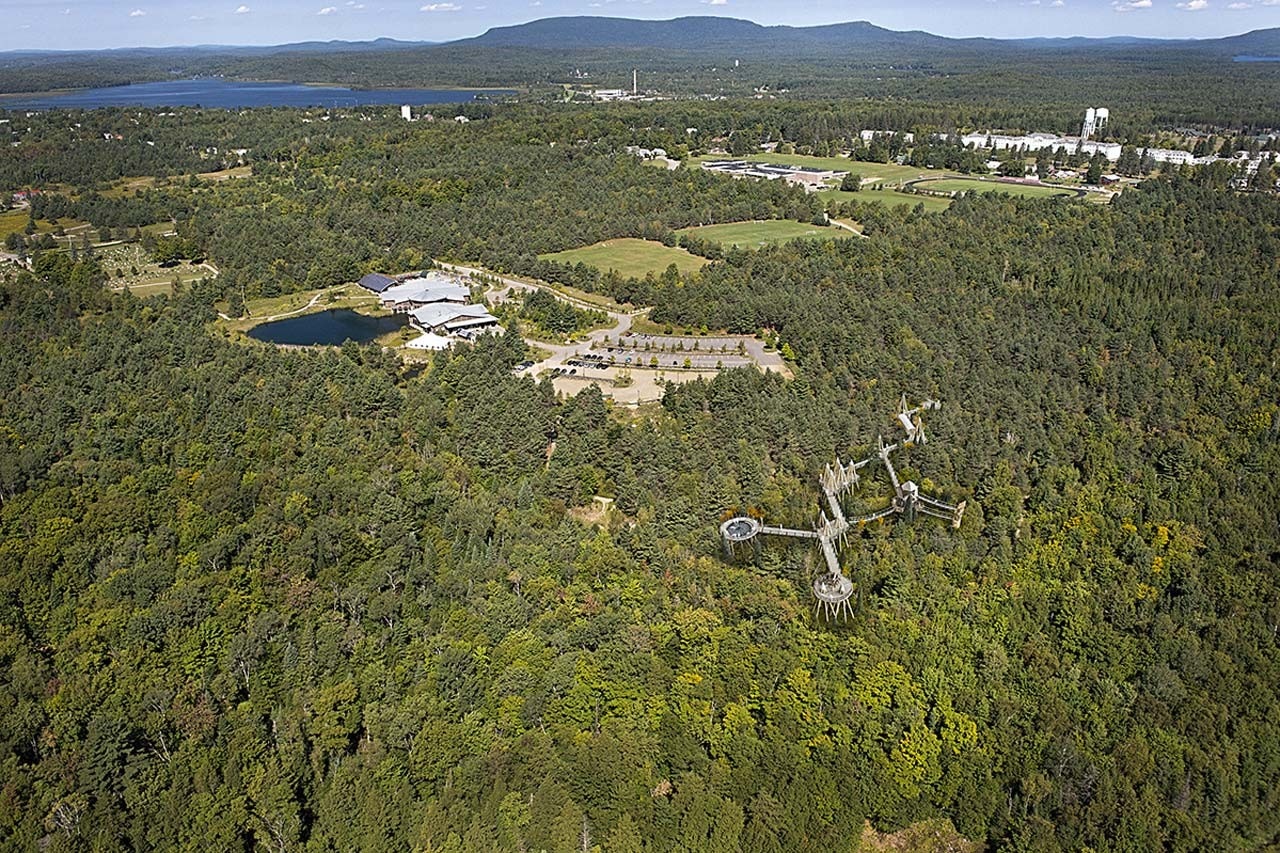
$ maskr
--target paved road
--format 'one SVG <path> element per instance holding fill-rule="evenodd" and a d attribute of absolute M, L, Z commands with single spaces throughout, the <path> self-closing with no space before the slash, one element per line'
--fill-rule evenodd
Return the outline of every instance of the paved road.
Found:
<path fill-rule="evenodd" d="M 502 285 L 485 294 L 492 300 L 506 299 L 515 291 L 523 292 L 532 289 L 542 289 L 571 304 L 589 310 L 604 311 L 613 322 L 612 326 L 590 332 L 584 341 L 573 344 L 551 344 L 538 341 L 528 341 L 529 344 L 551 352 L 550 356 L 525 370 L 523 374 L 536 376 L 546 370 L 563 367 L 568 360 L 578 355 L 591 352 L 593 344 L 601 345 L 606 337 L 614 344 L 622 336 L 630 332 L 634 318 L 645 314 L 651 309 L 643 308 L 628 312 L 617 312 L 566 294 L 543 283 L 528 281 L 500 275 L 481 269 L 452 264 L 440 263 L 441 268 L 460 274 L 477 274 L 495 279 Z M 747 351 L 762 369 L 778 372 L 790 379 L 791 375 L 779 353 L 765 350 L 763 341 L 753 337 L 742 336 L 731 338 L 734 342 L 742 340 Z"/>
<path fill-rule="evenodd" d="M 551 355 L 523 371 L 528 375 L 537 375 L 543 371 L 564 366 L 565 362 L 577 355 L 590 352 L 593 343 L 602 343 L 606 337 L 613 339 L 630 331 L 634 317 L 647 313 L 647 308 L 628 313 L 607 310 L 598 305 L 582 300 L 540 283 L 503 276 L 481 269 L 441 263 L 442 268 L 456 273 L 481 275 L 496 279 L 503 286 L 490 290 L 486 295 L 493 301 L 505 300 L 514 292 L 522 292 L 534 289 L 546 290 L 560 299 L 583 309 L 602 311 L 614 322 L 611 326 L 590 332 L 584 341 L 573 344 L 555 344 L 528 340 L 529 345 L 550 351 Z"/>

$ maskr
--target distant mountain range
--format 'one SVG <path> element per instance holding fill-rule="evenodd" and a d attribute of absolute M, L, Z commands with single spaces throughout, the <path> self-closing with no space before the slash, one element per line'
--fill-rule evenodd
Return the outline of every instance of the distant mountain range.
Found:
<path fill-rule="evenodd" d="M 66 51 L 54 50 L 30 50 L 0 51 L 0 62 L 42 57 L 57 58 L 73 55 L 110 57 L 123 55 L 180 56 L 195 52 L 228 56 L 258 56 L 292 52 L 319 53 L 346 53 L 429 47 L 439 43 L 424 41 L 406 41 L 389 38 L 379 38 L 374 40 L 360 41 L 331 40 L 327 41 L 312 41 L 263 46 L 246 46 L 207 44 L 175 47 L 140 47 Z"/>
<path fill-rule="evenodd" d="M 1280 53 L 1280 29 L 1259 30 L 1227 38 L 1166 40 L 1125 36 L 1102 38 L 1079 37 L 1008 39 L 976 38 L 951 38 L 920 31 L 895 31 L 861 21 L 807 27 L 765 26 L 746 20 L 711 16 L 694 16 L 660 21 L 583 16 L 549 18 L 512 26 L 493 28 L 474 38 L 450 42 L 445 45 L 559 50 L 620 48 L 627 49 L 781 51 L 809 55 L 864 49 L 913 51 L 923 49 L 986 51 L 994 49 L 1035 50 L 1127 49 L 1138 46 L 1183 49 L 1226 55 L 1237 53 Z"/>
<path fill-rule="evenodd" d="M 747 20 L 714 16 L 692 16 L 666 20 L 645 20 L 590 16 L 548 18 L 511 26 L 495 27 L 476 37 L 440 43 L 382 38 L 370 41 L 315 41 L 267 46 L 202 45 L 177 48 L 134 48 L 93 51 L 0 51 L 0 63 L 51 56 L 203 54 L 244 57 L 278 54 L 319 54 L 441 48 L 517 48 L 558 51 L 624 49 L 652 49 L 674 51 L 788 52 L 797 58 L 856 50 L 909 51 L 928 49 L 961 51 L 1130 49 L 1136 47 L 1155 47 L 1221 55 L 1280 55 L 1280 29 L 1263 29 L 1225 38 L 1168 40 L 1123 36 L 1103 38 L 1076 37 L 1007 39 L 977 38 L 952 38 L 921 31 L 895 31 L 861 21 L 807 27 L 765 26 Z"/>

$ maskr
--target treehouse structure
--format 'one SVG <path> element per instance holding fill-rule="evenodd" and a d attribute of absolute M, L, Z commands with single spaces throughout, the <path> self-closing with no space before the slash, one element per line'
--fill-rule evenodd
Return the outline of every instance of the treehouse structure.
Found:
<path fill-rule="evenodd" d="M 829 569 L 812 583 L 816 601 L 815 610 L 833 618 L 851 614 L 849 601 L 855 585 L 841 570 L 838 549 L 846 544 L 848 531 L 860 529 L 868 523 L 899 515 L 909 522 L 921 514 L 949 521 L 954 529 L 959 527 L 966 504 L 952 505 L 922 494 L 916 482 L 901 480 L 892 462 L 891 454 L 927 442 L 921 412 L 940 408 L 940 401 L 929 399 L 910 409 L 904 395 L 901 400 L 897 419 L 905 432 L 904 438 L 894 444 L 886 444 L 882 435 L 878 436 L 876 452 L 863 460 L 844 463 L 838 457 L 821 473 L 820 482 L 826 503 L 813 530 L 769 526 L 754 518 L 742 516 L 732 518 L 721 524 L 720 531 L 727 557 L 748 546 L 759 552 L 760 534 L 817 540 Z M 841 503 L 842 496 L 861 482 L 860 470 L 877 463 L 884 467 L 893 490 L 889 505 L 876 512 L 851 518 L 845 516 Z"/>

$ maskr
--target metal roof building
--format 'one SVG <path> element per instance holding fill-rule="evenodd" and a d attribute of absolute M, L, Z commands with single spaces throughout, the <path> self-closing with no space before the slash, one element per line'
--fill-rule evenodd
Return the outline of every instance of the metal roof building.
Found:
<path fill-rule="evenodd" d="M 396 280 L 392 277 L 377 273 L 370 273 L 361 278 L 358 283 L 362 287 L 375 293 L 381 293 L 396 284 Z"/>
<path fill-rule="evenodd" d="M 438 331 L 442 329 L 450 331 L 484 325 L 492 325 L 498 322 L 483 305 L 460 305 L 445 303 L 434 303 L 409 311 L 410 319 L 414 326 L 424 331 Z"/>
<path fill-rule="evenodd" d="M 436 273 L 428 273 L 422 277 L 414 278 L 388 288 L 380 293 L 381 306 L 397 311 L 404 312 L 429 304 L 441 302 L 464 303 L 470 299 L 470 290 L 455 280 Z"/>

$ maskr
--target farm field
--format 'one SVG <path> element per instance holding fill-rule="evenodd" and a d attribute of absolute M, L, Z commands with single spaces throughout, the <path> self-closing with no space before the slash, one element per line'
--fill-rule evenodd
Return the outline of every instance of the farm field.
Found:
<path fill-rule="evenodd" d="M 624 276 L 642 278 L 649 272 L 660 273 L 674 262 L 680 272 L 686 274 L 700 269 L 707 261 L 681 248 L 669 247 L 661 243 L 633 238 L 619 238 L 580 248 L 542 255 L 542 259 L 571 264 L 582 263 L 606 271 L 611 269 Z"/>
<path fill-rule="evenodd" d="M 685 228 L 677 233 L 690 234 L 700 239 L 719 243 L 726 246 L 734 245 L 746 248 L 758 248 L 765 245 L 780 243 L 799 238 L 822 239 L 840 239 L 852 236 L 848 231 L 839 228 L 818 226 L 787 220 L 761 220 Z"/>
<path fill-rule="evenodd" d="M 989 192 L 1001 192 L 1015 196 L 1033 198 L 1058 197 L 1068 197 L 1076 194 L 1069 190 L 1043 186 L 1014 184 L 1000 182 L 958 178 L 921 181 L 917 184 L 918 188 L 941 192 L 959 192 L 966 191 Z"/>
<path fill-rule="evenodd" d="M 867 188 L 856 193 L 837 190 L 820 190 L 817 195 L 828 203 L 843 203 L 851 201 L 866 202 L 878 202 L 891 206 L 909 206 L 913 207 L 917 204 L 923 204 L 926 212 L 936 212 L 947 209 L 951 203 L 951 199 L 924 195 L 909 195 L 890 189 L 875 189 Z"/>

